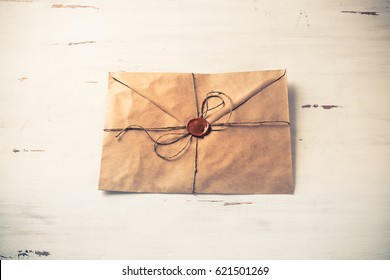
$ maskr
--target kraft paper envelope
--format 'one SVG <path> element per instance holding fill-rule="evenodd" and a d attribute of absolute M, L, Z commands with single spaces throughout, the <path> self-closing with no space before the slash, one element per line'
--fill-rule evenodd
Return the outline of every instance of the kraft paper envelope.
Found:
<path fill-rule="evenodd" d="M 293 192 L 292 163 L 286 70 L 262 71 L 214 74 L 172 73 L 140 73 L 118 72 L 109 74 L 108 96 L 99 186 L 99 190 L 126 192 L 164 193 L 264 194 L 289 194 Z"/>

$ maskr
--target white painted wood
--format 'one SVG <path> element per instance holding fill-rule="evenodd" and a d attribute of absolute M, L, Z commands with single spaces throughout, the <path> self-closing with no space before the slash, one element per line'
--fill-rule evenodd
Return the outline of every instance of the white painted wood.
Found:
<path fill-rule="evenodd" d="M 0 252 L 1 258 L 18 258 L 18 250 L 48 251 L 50 255 L 41 257 L 33 252 L 19 258 L 84 259 L 388 259 L 390 255 L 390 128 L 390 78 L 390 28 L 389 1 L 349 0 L 308 1 L 168 0 L 157 1 L 139 0 L 135 1 L 0 1 Z M 221 72 L 272 69 L 287 68 L 290 93 L 296 190 L 294 195 L 208 195 L 108 194 L 97 190 L 108 71 Z M 340 107 L 325 109 L 321 105 L 336 105 Z M 357 12 L 377 12 L 372 15 Z M 301 108 L 309 103 L 312 108 Z"/>

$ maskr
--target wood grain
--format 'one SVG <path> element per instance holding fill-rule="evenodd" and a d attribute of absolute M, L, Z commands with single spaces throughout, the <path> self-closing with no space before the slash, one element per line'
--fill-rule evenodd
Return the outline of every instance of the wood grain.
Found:
<path fill-rule="evenodd" d="M 390 94 L 390 70 L 389 1 L 310 1 L 220 0 L 213 1 L 138 0 L 128 1 L 0 1 L 0 258 L 61 259 L 390 259 L 390 128 Z M 108 71 L 221 72 L 242 71 L 288 68 L 296 190 L 294 195 L 203 195 L 121 194 L 105 193 L 97 190 L 99 172 Z"/>

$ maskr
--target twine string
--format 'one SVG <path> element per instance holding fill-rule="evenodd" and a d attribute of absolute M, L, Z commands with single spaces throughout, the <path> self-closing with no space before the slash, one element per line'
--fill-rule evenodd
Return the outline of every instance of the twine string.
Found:
<path fill-rule="evenodd" d="M 165 160 L 173 160 L 178 157 L 186 151 L 189 147 L 192 141 L 193 137 L 193 136 L 188 133 L 183 134 L 177 133 L 166 133 L 157 138 L 157 139 L 154 143 L 154 152 L 161 158 Z M 188 138 L 187 142 L 183 145 L 179 151 L 171 155 L 164 155 L 157 149 L 161 146 L 165 146 L 174 144 L 186 138 L 187 138 L 188 136 Z M 172 136 L 173 135 L 178 135 L 178 137 L 176 137 L 171 140 L 166 141 L 162 141 L 162 139 L 168 136 Z"/>
<path fill-rule="evenodd" d="M 184 132 L 172 132 L 186 129 L 186 126 L 151 127 L 147 128 L 137 125 L 131 124 L 124 128 L 114 128 L 104 129 L 105 132 L 118 132 L 115 137 L 119 140 L 128 131 L 143 131 L 154 144 L 153 149 L 157 156 L 165 160 L 173 160 L 181 156 L 189 148 L 194 136 L 190 134 L 187 130 Z M 229 110 L 227 116 L 226 121 L 217 123 L 210 124 L 212 131 L 221 131 L 231 127 L 251 127 L 265 125 L 290 125 L 290 122 L 277 120 L 254 121 L 248 122 L 229 122 L 232 116 L 234 109 L 233 101 L 228 95 L 220 91 L 211 91 L 207 93 L 201 104 L 201 108 L 199 108 L 198 103 L 196 80 L 194 73 L 192 73 L 192 77 L 197 116 L 207 120 L 209 112 L 218 109 L 220 110 L 226 106 L 229 106 Z M 181 142 L 187 139 L 177 152 L 170 154 L 165 154 L 160 150 L 161 146 L 169 146 Z M 195 157 L 194 176 L 193 186 L 195 186 L 195 178 L 197 167 L 198 137 L 196 137 Z M 169 132 L 163 134 L 156 138 L 153 137 L 151 133 L 160 133 L 163 132 Z M 210 107 L 210 100 L 217 100 L 217 104 Z M 132 88 L 116 79 L 114 79 L 122 84 L 139 94 L 139 93 Z M 278 78 L 269 85 L 267 87 L 271 85 L 282 78 L 285 74 L 285 71 L 282 76 Z"/>
<path fill-rule="evenodd" d="M 196 78 L 194 73 L 192 73 L 192 77 L 193 89 L 195 99 L 195 103 L 197 115 L 197 117 L 200 117 L 199 105 L 198 104 L 197 89 Z"/>
<path fill-rule="evenodd" d="M 207 93 L 205 98 L 202 103 L 202 118 L 208 119 L 207 118 L 207 113 L 211 111 L 222 106 L 220 109 L 224 108 L 226 104 L 225 99 L 228 101 L 229 107 L 229 111 L 227 119 L 224 123 L 224 124 L 228 123 L 232 115 L 233 110 L 234 110 L 233 106 L 233 102 L 231 98 L 226 94 L 222 92 L 218 91 L 212 91 L 208 93 Z M 209 100 L 213 100 L 211 99 L 216 99 L 220 100 L 220 103 L 216 105 L 211 108 L 209 108 Z M 212 130 L 218 131 L 223 130 L 227 128 L 227 126 L 226 126 L 222 124 L 218 126 L 221 128 L 215 129 L 215 128 Z"/>
<path fill-rule="evenodd" d="M 119 132 L 115 137 L 119 140 L 124 133 L 130 130 L 140 130 L 144 131 L 153 142 L 155 142 L 154 138 L 150 135 L 149 131 L 157 131 L 155 132 L 162 131 L 170 131 L 184 129 L 187 127 L 183 126 L 179 126 L 163 127 L 159 127 L 145 128 L 139 125 L 130 125 L 124 128 L 118 128 L 104 129 L 105 132 Z"/>
<path fill-rule="evenodd" d="M 192 187 L 192 193 L 195 193 L 196 191 L 196 177 L 198 170 L 198 144 L 199 138 L 196 137 L 195 140 L 195 149 L 194 166 L 193 178 Z"/>
<path fill-rule="evenodd" d="M 251 127 L 263 125 L 290 125 L 290 122 L 286 121 L 274 120 L 270 121 L 263 121 L 243 122 L 233 122 L 217 123 L 211 124 L 211 126 L 213 129 L 213 131 L 219 131 L 213 127 L 226 127 L 224 128 L 231 127 Z"/>
<path fill-rule="evenodd" d="M 178 133 L 171 132 L 160 135 L 159 137 L 155 139 L 150 132 L 169 131 L 184 129 L 186 128 L 185 126 L 163 127 L 149 128 L 145 128 L 139 125 L 130 125 L 122 129 L 118 128 L 108 129 L 104 129 L 105 132 L 120 132 L 115 136 L 119 141 L 124 134 L 124 133 L 130 130 L 137 130 L 145 132 L 149 139 L 155 144 L 153 149 L 156 154 L 162 159 L 171 160 L 177 157 L 183 153 L 189 146 L 192 140 L 192 136 L 188 132 Z M 189 139 L 183 147 L 181 147 L 179 151 L 172 155 L 166 155 L 162 154 L 159 150 L 159 146 L 168 146 L 177 143 L 182 140 L 188 137 L 190 135 Z"/>

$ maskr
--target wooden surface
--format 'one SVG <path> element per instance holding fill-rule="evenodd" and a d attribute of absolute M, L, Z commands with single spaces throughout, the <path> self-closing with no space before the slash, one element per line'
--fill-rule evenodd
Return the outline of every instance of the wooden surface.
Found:
<path fill-rule="evenodd" d="M 135 1 L 0 1 L 0 258 L 60 259 L 390 259 L 390 128 L 390 28 L 389 1 L 350 0 L 308 1 L 165 0 L 161 1 L 139 0 Z M 275 69 L 287 68 L 288 72 L 294 160 L 295 195 L 227 195 L 109 194 L 97 190 L 100 162 L 108 71 L 223 72 Z"/>

